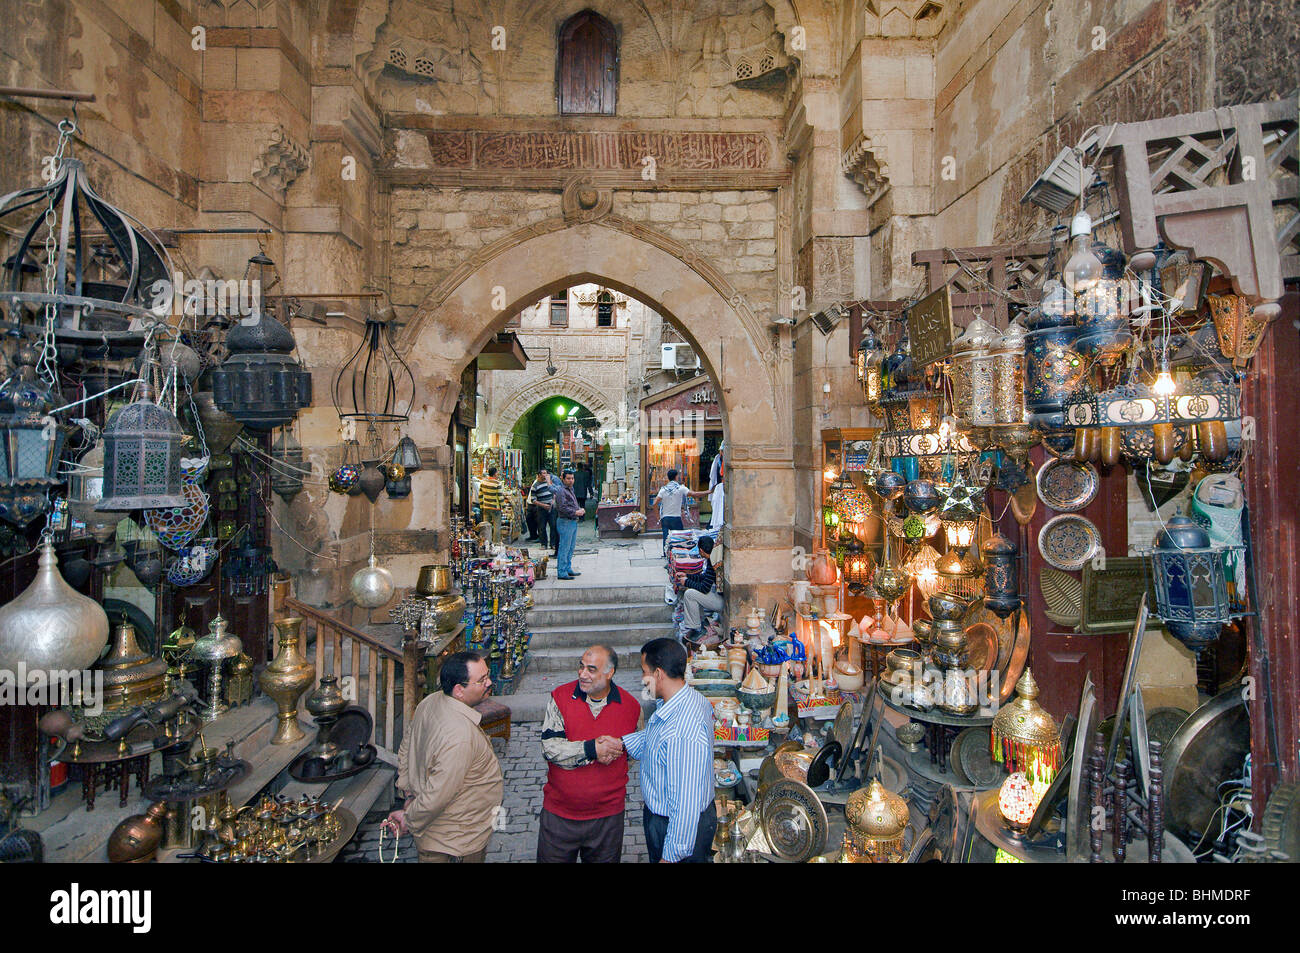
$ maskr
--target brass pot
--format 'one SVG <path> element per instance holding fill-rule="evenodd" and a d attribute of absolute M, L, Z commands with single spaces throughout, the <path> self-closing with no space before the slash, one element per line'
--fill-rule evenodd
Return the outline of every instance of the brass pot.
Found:
<path fill-rule="evenodd" d="M 417 595 L 428 596 L 449 592 L 452 588 L 452 582 L 450 565 L 423 565 L 419 573 L 416 586 Z"/>
<path fill-rule="evenodd" d="M 115 629 L 113 649 L 97 666 L 103 671 L 103 704 L 106 711 L 120 711 L 161 699 L 166 691 L 165 680 L 168 666 L 164 660 L 145 653 L 138 645 L 134 625 L 123 620 Z"/>
<path fill-rule="evenodd" d="M 965 632 L 961 623 L 956 621 L 939 621 L 934 624 L 931 644 L 932 654 L 936 663 L 945 667 L 961 667 L 965 665 L 967 654 L 967 642 Z"/>
<path fill-rule="evenodd" d="M 300 740 L 306 735 L 298 724 L 297 709 L 299 697 L 313 682 L 315 673 L 314 666 L 299 653 L 299 632 L 304 620 L 299 617 L 290 617 L 273 622 L 278 634 L 278 650 L 274 659 L 260 672 L 259 681 L 263 692 L 276 702 L 278 726 L 270 743 L 278 745 L 289 744 Z"/>
<path fill-rule="evenodd" d="M 308 749 L 307 758 L 318 757 L 327 761 L 338 754 L 338 748 L 330 738 L 333 726 L 347 705 L 335 675 L 323 675 L 315 691 L 307 698 L 306 707 L 318 725 L 317 739 Z"/>
<path fill-rule="evenodd" d="M 428 597 L 430 608 L 429 612 L 432 616 L 435 632 L 440 635 L 449 633 L 455 629 L 464 615 L 466 604 L 464 596 L 459 593 L 449 592 Z"/>
<path fill-rule="evenodd" d="M 118 824 L 111 834 L 106 845 L 107 859 L 112 863 L 132 862 L 140 863 L 152 860 L 163 837 L 168 805 L 160 802 L 152 804 L 144 815 L 131 815 Z"/>

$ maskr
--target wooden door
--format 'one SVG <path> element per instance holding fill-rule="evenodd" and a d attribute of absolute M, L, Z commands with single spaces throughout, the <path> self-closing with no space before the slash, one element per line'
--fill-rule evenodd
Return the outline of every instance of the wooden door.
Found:
<path fill-rule="evenodd" d="M 587 10 L 574 15 L 561 26 L 558 40 L 557 93 L 560 114 L 591 114 L 614 115 L 616 104 L 618 63 L 617 34 L 611 23 L 593 11 Z"/>

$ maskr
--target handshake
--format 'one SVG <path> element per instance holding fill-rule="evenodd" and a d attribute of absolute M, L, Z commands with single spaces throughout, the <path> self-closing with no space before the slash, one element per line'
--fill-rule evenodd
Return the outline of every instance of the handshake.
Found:
<path fill-rule="evenodd" d="M 598 737 L 595 741 L 597 760 L 602 764 L 610 764 L 620 756 L 624 751 L 622 742 L 620 738 L 605 735 Z"/>

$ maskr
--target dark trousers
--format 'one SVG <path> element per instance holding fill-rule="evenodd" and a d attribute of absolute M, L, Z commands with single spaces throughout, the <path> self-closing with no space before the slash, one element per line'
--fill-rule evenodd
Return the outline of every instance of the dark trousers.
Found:
<path fill-rule="evenodd" d="M 526 507 L 526 514 L 525 519 L 528 532 L 528 540 L 533 542 L 537 537 L 536 507 L 530 505 Z"/>
<path fill-rule="evenodd" d="M 662 517 L 660 521 L 661 523 L 663 551 L 666 556 L 666 541 L 670 530 L 679 530 L 683 528 L 683 522 L 682 517 Z"/>
<path fill-rule="evenodd" d="M 579 508 L 584 509 L 585 511 L 587 498 L 585 495 L 576 497 Z M 586 518 L 584 517 L 579 517 L 579 522 Z"/>
<path fill-rule="evenodd" d="M 706 863 L 711 861 L 712 845 L 716 831 L 717 821 L 715 804 L 711 803 L 699 816 L 693 855 L 681 861 L 688 863 Z M 662 859 L 664 844 L 668 830 L 669 818 L 658 815 L 643 807 L 643 823 L 650 863 L 658 863 Z"/>
<path fill-rule="evenodd" d="M 558 520 L 558 511 L 554 504 L 548 514 L 548 522 L 550 534 L 550 545 L 553 551 L 553 555 L 558 558 L 559 543 Z"/>
<path fill-rule="evenodd" d="M 537 863 L 620 863 L 624 828 L 624 816 L 622 812 L 608 817 L 586 820 L 573 820 L 561 817 L 543 809 L 540 816 L 537 852 Z"/>

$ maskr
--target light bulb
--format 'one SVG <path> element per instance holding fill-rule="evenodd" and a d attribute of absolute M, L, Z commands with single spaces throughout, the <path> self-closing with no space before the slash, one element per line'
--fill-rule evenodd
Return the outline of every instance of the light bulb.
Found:
<path fill-rule="evenodd" d="M 1153 392 L 1159 396 L 1166 397 L 1173 395 L 1176 390 L 1176 384 L 1168 370 L 1161 370 L 1158 374 L 1152 388 Z"/>
<path fill-rule="evenodd" d="M 1103 264 L 1092 250 L 1092 222 L 1087 213 L 1081 212 L 1072 219 L 1070 255 L 1063 269 L 1063 280 L 1066 288 L 1074 294 L 1082 293 L 1093 287 L 1103 275 Z"/>

